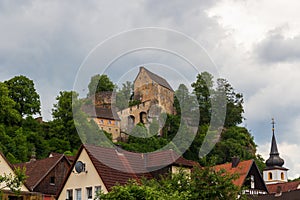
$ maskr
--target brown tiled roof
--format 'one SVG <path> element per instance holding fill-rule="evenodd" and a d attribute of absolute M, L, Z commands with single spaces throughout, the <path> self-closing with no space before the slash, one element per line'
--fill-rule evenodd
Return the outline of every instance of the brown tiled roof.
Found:
<path fill-rule="evenodd" d="M 15 164 L 14 166 L 23 168 L 24 166 L 26 169 L 26 177 L 27 175 L 26 184 L 32 192 L 34 189 L 43 179 L 56 165 L 64 156 L 63 154 L 56 154 L 52 156 L 54 157 L 49 157 L 44 159 L 33 161 L 28 162 L 24 163 Z"/>
<path fill-rule="evenodd" d="M 90 117 L 109 119 L 120 121 L 120 119 L 117 113 L 115 108 L 111 107 L 113 108 L 96 107 L 93 105 L 83 105 L 81 108 L 83 112 L 84 112 Z"/>
<path fill-rule="evenodd" d="M 146 159 L 147 166 L 148 168 L 164 166 L 169 165 L 170 163 L 181 166 L 182 165 L 183 166 L 192 168 L 194 166 L 198 164 L 198 163 L 195 162 L 190 160 L 187 160 L 177 154 L 175 151 L 171 150 L 166 150 L 164 151 L 160 151 L 149 153 L 144 154 L 144 156 L 147 160 Z"/>
<path fill-rule="evenodd" d="M 142 165 L 136 160 L 142 160 L 137 158 L 139 156 L 133 154 L 129 157 L 121 153 L 118 153 L 115 149 L 111 148 L 105 148 L 89 145 L 84 145 L 84 146 L 96 169 L 98 173 L 105 185 L 108 190 L 111 190 L 112 187 L 118 183 L 122 185 L 127 183 L 129 179 L 139 180 L 143 177 L 148 178 L 152 178 L 151 174 L 146 172 L 144 173 L 135 173 L 136 170 L 141 170 Z M 123 171 L 121 171 L 113 168 L 119 168 Z"/>
<path fill-rule="evenodd" d="M 223 170 L 221 169 L 225 170 L 225 173 L 232 174 L 230 175 L 237 174 L 240 176 L 238 178 L 233 181 L 233 185 L 234 184 L 237 186 L 241 187 L 244 183 L 249 172 L 252 166 L 254 161 L 252 160 L 245 160 L 247 161 L 242 161 L 236 166 L 238 167 L 232 167 L 232 163 L 227 163 L 219 165 L 214 166 L 214 168 L 216 171 Z"/>
<path fill-rule="evenodd" d="M 144 67 L 139 68 L 142 69 L 144 69 L 149 76 L 153 81 L 166 88 L 172 91 L 173 91 L 172 87 L 169 84 L 165 79 L 152 72 L 148 70 Z"/>
<path fill-rule="evenodd" d="M 66 156 L 65 154 L 65 156 L 69 162 L 69 163 L 73 163 L 75 158 L 75 156 Z M 53 152 L 52 151 L 49 155 L 49 157 L 56 156 L 60 156 L 64 155 L 64 154 Z"/>
<path fill-rule="evenodd" d="M 281 188 L 281 192 L 288 192 L 300 189 L 299 186 L 300 188 L 300 181 L 293 181 L 291 182 L 282 183 L 274 184 L 268 184 L 267 187 L 270 193 L 273 194 L 271 193 L 276 193 L 279 186 Z"/>

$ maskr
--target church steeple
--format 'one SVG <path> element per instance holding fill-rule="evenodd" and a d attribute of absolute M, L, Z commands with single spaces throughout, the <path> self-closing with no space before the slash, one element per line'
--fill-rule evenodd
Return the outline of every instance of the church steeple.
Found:
<path fill-rule="evenodd" d="M 284 163 L 284 161 L 283 159 L 279 157 L 279 154 L 276 141 L 275 134 L 275 129 L 274 127 L 275 123 L 273 117 L 272 120 L 272 137 L 271 150 L 269 155 L 270 155 L 269 159 L 266 161 L 266 165 L 269 167 L 275 167 L 277 166 L 282 167 Z"/>
<path fill-rule="evenodd" d="M 287 173 L 288 169 L 283 167 L 284 161 L 283 159 L 279 157 L 279 153 L 278 151 L 277 144 L 275 136 L 275 129 L 274 127 L 275 123 L 273 117 L 272 120 L 272 137 L 270 155 L 268 159 L 266 161 L 266 167 L 263 171 L 264 180 L 266 183 L 267 184 L 272 184 L 284 182 L 287 182 Z"/>

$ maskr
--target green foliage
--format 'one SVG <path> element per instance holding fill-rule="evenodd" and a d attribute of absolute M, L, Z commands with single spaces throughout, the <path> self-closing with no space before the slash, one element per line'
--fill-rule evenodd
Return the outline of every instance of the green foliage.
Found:
<path fill-rule="evenodd" d="M 61 145 L 66 145 L 64 149 L 59 149 L 63 152 L 69 150 L 78 149 L 81 143 L 81 141 L 77 132 L 74 121 L 73 116 L 72 104 L 72 100 L 76 100 L 78 96 L 79 95 L 74 92 L 70 91 L 64 91 L 59 93 L 61 94 L 56 98 L 57 102 L 58 103 L 54 104 L 54 108 L 52 111 L 53 119 L 54 120 L 49 123 L 50 127 L 50 133 L 52 137 L 53 138 L 51 142 L 54 148 L 55 147 L 61 147 Z M 54 144 L 57 142 L 57 145 Z M 79 104 L 78 107 L 80 106 Z"/>
<path fill-rule="evenodd" d="M 208 124 L 210 123 L 211 113 L 211 100 L 212 96 L 211 96 L 213 89 L 213 76 L 207 72 L 203 72 L 199 74 L 198 73 L 196 82 L 195 82 L 190 85 L 194 88 L 194 92 L 197 97 L 198 103 L 199 103 L 200 117 L 200 123 L 203 124 Z"/>
<path fill-rule="evenodd" d="M 107 91 L 113 91 L 115 87 L 114 83 L 112 82 L 108 76 L 104 74 L 102 75 L 97 74 L 92 77 L 88 86 L 89 90 L 89 92 L 88 96 L 90 96 L 98 92 Z"/>
<path fill-rule="evenodd" d="M 149 131 L 143 124 L 139 123 L 132 130 L 130 134 L 126 143 L 121 142 L 117 143 L 124 148 L 126 150 L 136 152 L 152 152 L 161 148 L 168 144 L 168 140 L 164 138 L 160 137 L 156 134 L 152 135 Z M 154 132 L 153 128 L 150 129 Z M 152 125 L 155 126 L 157 125 Z"/>
<path fill-rule="evenodd" d="M 212 116 L 211 115 L 213 112 L 212 107 L 212 103 L 216 103 L 214 105 L 219 105 L 218 99 L 224 100 L 224 105 L 226 105 L 226 109 L 224 126 L 228 127 L 237 125 L 241 123 L 243 119 L 242 115 L 244 111 L 243 106 L 243 95 L 240 93 L 236 93 L 233 88 L 226 79 L 221 78 L 217 79 L 217 84 L 215 87 L 213 80 L 213 76 L 207 72 L 203 72 L 198 74 L 196 82 L 192 83 L 192 85 L 194 92 L 197 97 L 199 105 L 200 115 L 200 125 L 209 124 Z M 224 99 L 220 96 L 220 95 L 224 93 Z M 222 107 L 217 107 L 217 109 L 225 109 Z M 217 115 L 213 117 L 217 117 L 219 110 L 217 110 Z"/>
<path fill-rule="evenodd" d="M 125 82 L 127 83 L 123 83 L 121 89 L 117 91 L 116 96 L 116 107 L 120 110 L 124 109 L 132 105 L 130 105 L 132 99 L 133 91 L 133 84 L 131 82 L 127 81 Z"/>
<path fill-rule="evenodd" d="M 6 125 L 13 125 L 17 124 L 21 121 L 21 117 L 20 113 L 16 109 L 16 103 L 9 95 L 9 90 L 6 84 L 0 82 L 0 123 L 2 123 Z"/>
<path fill-rule="evenodd" d="M 216 171 L 212 168 L 206 167 L 200 169 L 196 168 L 192 175 L 186 174 L 182 169 L 176 174 L 170 174 L 158 180 L 154 179 L 150 180 L 144 179 L 140 183 L 134 180 L 129 181 L 125 186 L 118 185 L 113 187 L 111 192 L 106 194 L 100 193 L 99 195 L 99 199 L 130 199 L 135 200 L 139 199 L 152 200 L 156 199 L 167 200 L 187 200 L 210 199 L 217 199 L 221 200 L 236 199 L 240 194 L 240 199 L 245 199 L 245 195 L 241 194 L 240 189 L 231 182 L 239 176 L 235 175 L 230 175 L 223 172 L 225 171 Z"/>
<path fill-rule="evenodd" d="M 35 89 L 33 81 L 26 77 L 21 75 L 22 76 L 17 76 L 5 82 L 9 90 L 9 96 L 16 102 L 15 109 L 19 112 L 21 116 L 27 115 L 40 114 L 40 98 L 38 94 Z"/>
<path fill-rule="evenodd" d="M 14 174 L 8 174 L 0 175 L 0 184 L 4 186 L 0 187 L 0 194 L 1 196 L 1 192 L 4 188 L 8 188 L 13 192 L 18 194 L 20 192 L 21 186 L 21 185 L 26 179 L 27 178 L 25 174 L 25 168 L 21 169 L 22 168 L 17 168 L 14 170 Z"/>

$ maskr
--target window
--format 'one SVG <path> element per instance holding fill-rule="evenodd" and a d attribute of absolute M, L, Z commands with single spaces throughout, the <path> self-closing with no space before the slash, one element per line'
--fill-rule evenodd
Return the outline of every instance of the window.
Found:
<path fill-rule="evenodd" d="M 284 174 L 285 173 L 281 172 L 281 180 L 284 180 Z"/>
<path fill-rule="evenodd" d="M 97 197 L 98 196 L 101 190 L 101 186 L 95 186 L 95 190 L 94 188 L 95 193 L 95 197 Z M 97 199 L 99 198 L 95 198 Z"/>
<path fill-rule="evenodd" d="M 50 185 L 55 185 L 55 178 L 56 177 L 52 176 L 50 178 Z"/>
<path fill-rule="evenodd" d="M 74 200 L 82 200 L 81 193 L 81 189 L 75 189 L 75 197 L 76 199 Z"/>
<path fill-rule="evenodd" d="M 98 121 L 101 123 L 99 124 L 103 124 L 104 122 L 104 120 L 102 119 Z"/>
<path fill-rule="evenodd" d="M 268 180 L 272 180 L 272 173 L 270 171 L 268 174 Z"/>
<path fill-rule="evenodd" d="M 87 187 L 86 190 L 86 194 L 87 200 L 93 199 L 92 198 L 92 187 Z"/>
<path fill-rule="evenodd" d="M 108 124 L 112 124 L 111 119 L 110 121 L 109 119 Z"/>
<path fill-rule="evenodd" d="M 255 184 L 254 175 L 251 175 L 250 179 L 251 183 L 251 187 L 250 185 L 251 189 L 253 189 L 255 188 Z"/>
<path fill-rule="evenodd" d="M 67 192 L 66 196 L 67 200 L 73 200 L 73 191 L 74 190 L 71 189 L 67 190 Z"/>

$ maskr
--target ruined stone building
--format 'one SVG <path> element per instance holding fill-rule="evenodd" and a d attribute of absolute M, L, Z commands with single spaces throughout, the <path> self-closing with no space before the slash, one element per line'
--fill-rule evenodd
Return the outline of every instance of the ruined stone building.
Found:
<path fill-rule="evenodd" d="M 174 100 L 174 91 L 167 81 L 163 78 L 146 69 L 147 68 L 141 66 L 138 74 L 134 81 L 134 100 L 136 100 L 140 103 L 125 109 L 118 112 L 118 114 L 121 120 L 121 130 L 124 132 L 129 132 L 133 126 L 139 123 L 143 123 L 147 126 L 154 118 L 158 119 L 161 113 L 173 114 L 174 110 L 173 106 Z"/>
<path fill-rule="evenodd" d="M 113 141 L 117 141 L 123 137 L 122 133 L 129 133 L 132 128 L 139 123 L 144 123 L 147 127 L 154 118 L 158 119 L 161 113 L 173 114 L 174 91 L 166 80 L 143 67 L 141 67 L 134 81 L 134 92 L 133 99 L 137 104 L 124 109 L 117 112 L 115 105 L 114 107 L 116 95 L 110 91 L 98 93 L 86 99 L 87 104 L 82 107 L 83 111 L 88 114 L 89 118 L 95 121 L 99 128 L 107 132 L 112 134 Z"/>

